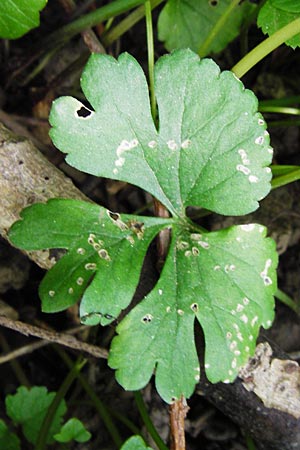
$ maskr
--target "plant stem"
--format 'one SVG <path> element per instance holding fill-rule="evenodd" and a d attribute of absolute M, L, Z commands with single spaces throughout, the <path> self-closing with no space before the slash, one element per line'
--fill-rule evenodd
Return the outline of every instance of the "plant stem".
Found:
<path fill-rule="evenodd" d="M 35 447 L 35 450 L 44 450 L 46 447 L 49 430 L 52 424 L 56 412 L 65 396 L 67 392 L 74 380 L 78 375 L 80 371 L 85 364 L 87 360 L 80 360 L 75 363 L 60 387 L 55 396 L 52 402 L 49 407 L 40 429 L 39 433 Z"/>
<path fill-rule="evenodd" d="M 234 74 L 239 78 L 240 78 L 244 75 L 253 67 L 266 56 L 282 44 L 294 36 L 300 33 L 300 18 L 297 19 L 280 29 L 262 42 L 250 52 L 243 58 L 231 69 Z"/>
<path fill-rule="evenodd" d="M 121 447 L 122 443 L 123 442 L 118 430 L 110 416 L 109 412 L 103 403 L 96 394 L 91 386 L 83 375 L 79 373 L 78 375 L 78 379 L 81 384 L 83 388 L 91 399 L 93 403 L 95 408 L 103 422 L 106 428 L 110 434 L 114 442 L 118 448 Z M 70 369 L 73 364 L 71 360 L 65 351 L 58 346 L 54 346 L 55 349 L 61 358 Z"/>
<path fill-rule="evenodd" d="M 104 21 L 128 11 L 129 10 L 144 3 L 145 0 L 115 0 L 115 1 L 97 9 L 64 26 L 56 32 L 52 33 L 44 40 L 43 45 L 46 46 L 52 46 L 62 42 L 66 41 L 83 30 L 94 26 Z"/>
<path fill-rule="evenodd" d="M 299 314 L 299 307 L 297 303 L 289 296 L 285 293 L 279 289 L 278 288 L 275 294 L 275 297 L 298 314 Z"/>
<path fill-rule="evenodd" d="M 151 5 L 150 0 L 145 0 L 145 13 L 146 21 L 147 39 L 148 61 L 149 84 L 150 98 L 152 117 L 155 122 L 156 119 L 157 112 L 156 109 L 156 100 L 155 96 L 154 77 L 154 48 L 153 33 L 152 16 Z"/>
<path fill-rule="evenodd" d="M 139 411 L 145 425 L 149 433 L 160 450 L 168 450 L 168 448 L 162 440 L 153 424 L 145 406 L 142 396 L 140 391 L 135 391 L 134 394 L 135 401 L 137 405 Z"/>
<path fill-rule="evenodd" d="M 263 113 L 274 113 L 283 114 L 300 115 L 300 109 L 298 108 L 289 107 L 279 106 L 259 106 L 259 111 Z"/>
<path fill-rule="evenodd" d="M 248 434 L 246 437 L 246 442 L 248 450 L 256 450 L 256 447 L 253 440 L 252 439 Z"/>
<path fill-rule="evenodd" d="M 222 29 L 224 27 L 230 16 L 234 10 L 239 4 L 240 0 L 232 0 L 230 4 L 228 6 L 225 11 L 216 23 L 200 47 L 198 51 L 198 56 L 202 57 L 206 56 L 209 50 L 209 48 L 211 44 L 215 39 L 218 34 Z"/>
<path fill-rule="evenodd" d="M 300 180 L 300 168 L 295 169 L 297 170 L 292 170 L 292 171 L 286 174 L 273 178 L 271 184 L 272 185 L 272 189 L 275 189 L 286 185 L 293 182 Z"/>
<path fill-rule="evenodd" d="M 129 30 L 145 16 L 145 4 L 139 7 L 126 17 L 118 24 L 113 28 L 102 36 L 102 40 L 103 44 L 107 47 L 110 45 Z M 152 10 L 165 1 L 166 0 L 150 0 Z"/>

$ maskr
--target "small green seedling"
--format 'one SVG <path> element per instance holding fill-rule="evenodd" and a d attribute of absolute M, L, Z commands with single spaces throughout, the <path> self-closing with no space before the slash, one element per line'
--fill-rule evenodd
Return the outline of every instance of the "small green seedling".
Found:
<path fill-rule="evenodd" d="M 273 321 L 277 258 L 274 241 L 266 236 L 266 228 L 257 224 L 245 224 L 211 232 L 193 223 L 186 215 L 187 206 L 201 207 L 223 215 L 244 215 L 258 208 L 258 201 L 267 195 L 270 189 L 272 151 L 265 122 L 257 110 L 257 99 L 230 71 L 222 72 L 211 59 L 201 59 L 190 50 L 180 50 L 159 59 L 155 66 L 155 90 L 159 114 L 159 128 L 156 127 L 151 115 L 147 83 L 142 69 L 132 56 L 123 53 L 118 60 L 106 55 L 92 55 L 82 75 L 81 86 L 91 108 L 70 97 L 62 97 L 54 102 L 50 117 L 52 140 L 57 147 L 67 154 L 68 163 L 80 170 L 94 175 L 121 180 L 134 184 L 149 192 L 169 210 L 171 218 L 144 217 L 119 214 L 93 204 L 76 200 L 56 199 L 29 207 L 22 212 L 22 220 L 13 225 L 9 237 L 15 245 L 28 250 L 51 248 L 67 248 L 67 254 L 48 272 L 39 289 L 44 311 L 53 312 L 65 309 L 81 298 L 80 313 L 82 322 L 91 325 L 112 323 L 129 304 L 135 292 L 144 258 L 150 243 L 162 229 L 170 229 L 171 240 L 165 263 L 158 281 L 152 290 L 119 324 L 110 350 L 109 365 L 116 370 L 116 378 L 125 389 L 136 390 L 146 386 L 155 369 L 157 391 L 168 404 L 182 396 L 189 397 L 200 377 L 200 368 L 194 340 L 194 320 L 198 319 L 205 336 L 205 370 L 209 381 L 229 383 L 235 379 L 240 368 L 254 352 L 256 339 L 261 325 L 267 329 Z"/>
<path fill-rule="evenodd" d="M 48 410 L 56 394 L 55 392 L 48 392 L 45 387 L 34 387 L 29 389 L 21 385 L 15 395 L 8 395 L 5 400 L 6 412 L 8 416 L 16 426 L 21 426 L 23 434 L 28 442 L 36 445 L 40 431 L 42 425 Z M 85 442 L 90 439 L 91 435 L 85 428 L 81 421 L 75 418 L 70 419 L 62 426 L 63 417 L 67 410 L 66 402 L 62 400 L 55 413 L 45 441 L 48 444 L 52 444 L 56 441 L 61 442 L 69 442 L 72 440 L 79 442 Z M 0 422 L 0 448 L 7 450 L 21 450 L 19 437 L 12 432 L 2 419 Z"/>
<path fill-rule="evenodd" d="M 140 436 L 132 436 L 125 442 L 121 448 L 121 450 L 152 450 L 152 448 L 146 446 L 145 442 L 143 440 Z"/>

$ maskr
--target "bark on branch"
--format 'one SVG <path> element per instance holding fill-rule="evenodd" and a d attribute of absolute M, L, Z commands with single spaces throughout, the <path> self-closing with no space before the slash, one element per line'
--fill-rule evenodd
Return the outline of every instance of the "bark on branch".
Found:
<path fill-rule="evenodd" d="M 19 219 L 19 213 L 25 207 L 37 202 L 46 202 L 48 199 L 56 197 L 69 198 L 88 200 L 73 184 L 65 175 L 48 161 L 33 144 L 30 140 L 18 137 L 4 126 L 0 122 L 0 234 L 8 241 L 7 233 L 9 229 L 14 222 Z M 36 252 L 29 252 L 26 254 L 41 267 L 45 269 L 50 269 L 55 262 L 50 256 L 48 251 L 38 251 Z"/>

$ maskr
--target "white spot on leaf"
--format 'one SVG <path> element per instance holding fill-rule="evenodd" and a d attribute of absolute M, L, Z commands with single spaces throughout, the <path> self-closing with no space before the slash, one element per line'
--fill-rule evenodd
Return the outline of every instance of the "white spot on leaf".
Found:
<path fill-rule="evenodd" d="M 54 297 L 55 295 L 55 291 L 54 290 L 50 290 L 48 293 L 50 297 Z"/>
<path fill-rule="evenodd" d="M 176 150 L 178 147 L 177 143 L 173 140 L 169 140 L 167 143 L 168 148 L 171 150 Z"/>

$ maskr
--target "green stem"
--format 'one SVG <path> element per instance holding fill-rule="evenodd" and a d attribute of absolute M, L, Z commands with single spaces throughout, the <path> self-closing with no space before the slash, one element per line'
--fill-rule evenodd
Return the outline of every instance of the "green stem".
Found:
<path fill-rule="evenodd" d="M 252 439 L 249 435 L 246 435 L 246 442 L 248 450 L 256 450 L 256 447 L 253 440 Z"/>
<path fill-rule="evenodd" d="M 239 78 L 240 78 L 244 75 L 253 67 L 266 56 L 285 42 L 289 39 L 296 35 L 300 33 L 300 18 L 297 19 L 280 29 L 262 42 L 250 52 L 243 58 L 231 69 L 234 74 Z"/>
<path fill-rule="evenodd" d="M 292 96 L 276 99 L 260 100 L 259 103 L 259 110 L 261 107 L 270 106 L 290 106 L 296 104 L 300 102 L 300 95 L 296 95 Z"/>
<path fill-rule="evenodd" d="M 154 83 L 154 46 L 153 35 L 152 16 L 151 5 L 150 0 L 145 0 L 145 13 L 146 21 L 147 39 L 148 61 L 149 85 L 151 109 L 152 115 L 154 122 L 156 119 L 156 103 Z"/>
<path fill-rule="evenodd" d="M 78 375 L 78 379 L 83 388 L 93 403 L 95 408 L 103 422 L 111 437 L 118 448 L 121 447 L 123 441 L 121 437 L 117 428 L 111 418 L 109 413 L 107 409 L 103 403 L 96 394 L 86 379 L 83 375 L 79 373 Z M 72 367 L 72 362 L 66 352 L 59 347 L 55 345 L 55 349 L 68 367 Z"/>
<path fill-rule="evenodd" d="M 86 361 L 79 360 L 75 363 L 62 384 L 56 394 L 52 402 L 49 407 L 40 429 L 39 433 L 35 447 L 35 450 L 44 450 L 46 447 L 48 435 L 51 426 L 55 415 L 59 407 L 67 392 L 74 380 L 78 375 L 83 366 L 85 365 Z"/>
<path fill-rule="evenodd" d="M 109 46 L 129 30 L 145 16 L 145 5 L 142 5 L 135 10 L 125 18 L 122 21 L 109 31 L 103 35 L 102 40 L 105 47 Z M 166 0 L 150 0 L 152 10 L 165 1 Z"/>
<path fill-rule="evenodd" d="M 64 26 L 56 32 L 50 34 L 43 42 L 43 46 L 54 46 L 59 43 L 64 42 L 85 29 L 92 27 L 104 21 L 128 11 L 129 10 L 144 3 L 145 0 L 115 0 L 115 1 L 97 9 Z"/>
<path fill-rule="evenodd" d="M 279 289 L 276 290 L 275 297 L 277 298 L 283 303 L 287 306 L 291 308 L 292 310 L 298 314 L 299 314 L 299 307 L 297 303 L 289 296 L 285 293 Z"/>
<path fill-rule="evenodd" d="M 163 441 L 159 435 L 155 427 L 152 422 L 147 410 L 140 391 L 135 391 L 134 394 L 135 401 L 146 428 L 154 441 L 160 450 L 168 450 L 168 448 Z"/>
<path fill-rule="evenodd" d="M 270 113 L 285 114 L 296 115 L 300 115 L 300 109 L 298 108 L 289 107 L 277 106 L 259 106 L 259 111 L 263 113 Z"/>
<path fill-rule="evenodd" d="M 212 42 L 213 42 L 218 34 L 222 29 L 224 27 L 230 16 L 233 12 L 235 8 L 239 5 L 240 0 L 232 0 L 230 4 L 228 6 L 225 11 L 219 19 L 215 24 L 208 35 L 205 40 L 200 47 L 198 51 L 198 56 L 202 57 L 206 56 L 208 52 Z"/>
<path fill-rule="evenodd" d="M 272 189 L 275 189 L 286 185 L 296 181 L 300 180 L 300 168 L 297 169 L 292 171 L 286 174 L 273 178 L 271 183 L 272 187 Z"/>

